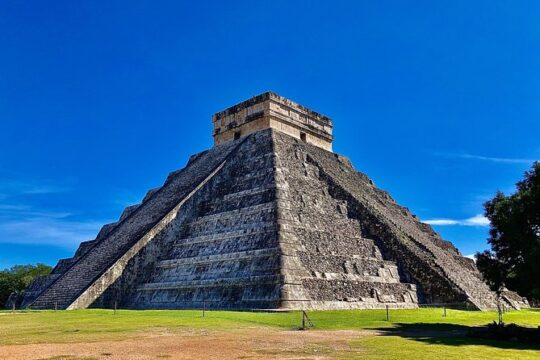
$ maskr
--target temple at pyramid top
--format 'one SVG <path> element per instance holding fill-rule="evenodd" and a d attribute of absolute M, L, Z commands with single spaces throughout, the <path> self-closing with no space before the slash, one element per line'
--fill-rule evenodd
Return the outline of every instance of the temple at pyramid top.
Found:
<path fill-rule="evenodd" d="M 333 125 L 331 119 L 290 100 L 272 92 L 265 92 L 226 109 L 213 115 L 214 133 L 215 146 L 234 140 L 263 129 L 272 128 L 308 143 L 332 152 L 332 144 L 333 138 L 332 133 Z"/>

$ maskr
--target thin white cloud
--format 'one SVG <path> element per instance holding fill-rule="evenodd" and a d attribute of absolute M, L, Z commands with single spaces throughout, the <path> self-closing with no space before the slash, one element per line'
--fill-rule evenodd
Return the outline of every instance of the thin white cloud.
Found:
<path fill-rule="evenodd" d="M 444 218 L 423 220 L 422 222 L 430 225 L 441 226 L 456 226 L 454 225 L 463 226 L 489 226 L 490 224 L 489 220 L 484 215 L 479 214 L 470 218 L 464 219 L 458 220 L 460 219 L 452 219 Z"/>
<path fill-rule="evenodd" d="M 7 220 L 0 222 L 0 243 L 53 245 L 72 248 L 82 241 L 95 238 L 97 233 L 104 222 L 90 221 L 74 221 L 60 218 L 42 217 L 36 217 L 22 220 Z"/>
<path fill-rule="evenodd" d="M 6 203 L 0 205 L 0 243 L 15 244 L 25 244 L 52 245 L 73 248 L 82 241 L 95 238 L 102 224 L 107 221 L 81 220 L 73 219 L 69 212 L 43 210 L 26 204 L 20 204 Z"/>
<path fill-rule="evenodd" d="M 2 179 L 0 182 L 1 198 L 4 198 L 21 195 L 32 195 L 49 194 L 69 192 L 72 189 L 68 186 L 59 184 L 55 184 L 47 180 L 42 180 L 38 181 L 34 180 L 8 179 Z"/>
<path fill-rule="evenodd" d="M 531 164 L 535 161 L 538 161 L 538 159 L 520 158 L 495 157 L 479 155 L 472 154 L 466 153 L 440 153 L 440 155 L 447 157 L 456 158 L 476 160 L 485 161 L 496 163 L 517 164 Z"/>
<path fill-rule="evenodd" d="M 29 209 L 29 207 L 28 205 L 20 204 L 0 204 L 0 212 L 8 212 L 15 211 L 13 212 L 20 211 L 25 211 Z"/>
<path fill-rule="evenodd" d="M 464 257 L 468 258 L 476 262 L 476 259 L 474 254 L 469 254 L 471 255 L 465 255 Z"/>
<path fill-rule="evenodd" d="M 71 215 L 71 213 L 67 212 L 45 211 L 37 209 L 29 205 L 25 204 L 0 203 L 0 222 L 4 219 L 22 219 L 34 217 L 59 218 L 65 218 Z"/>
<path fill-rule="evenodd" d="M 464 221 L 463 224 L 469 226 L 488 226 L 491 224 L 490 223 L 489 219 L 484 216 L 479 214 Z"/>
<path fill-rule="evenodd" d="M 51 210 L 42 208 L 33 204 L 33 199 L 39 196 L 67 192 L 71 190 L 68 186 L 45 180 L 12 179 L 0 179 L 0 243 L 9 244 L 32 244 L 61 246 L 72 249 L 82 241 L 95 238 L 100 228 L 107 221 L 83 220 L 74 218 L 70 212 Z"/>
<path fill-rule="evenodd" d="M 448 219 L 429 219 L 431 220 L 427 220 L 423 221 L 424 223 L 432 225 L 446 226 L 451 225 L 458 225 L 460 221 Z"/>
<path fill-rule="evenodd" d="M 25 194 L 31 195 L 35 194 L 45 194 L 60 193 L 67 192 L 71 190 L 69 187 L 46 185 L 35 185 L 29 187 L 25 189 L 20 193 Z"/>

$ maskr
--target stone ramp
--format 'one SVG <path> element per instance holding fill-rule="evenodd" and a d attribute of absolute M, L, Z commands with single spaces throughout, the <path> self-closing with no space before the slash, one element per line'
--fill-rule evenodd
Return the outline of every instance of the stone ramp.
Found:
<path fill-rule="evenodd" d="M 106 271 L 180 202 L 187 196 L 233 152 L 244 140 L 220 146 L 192 158 L 186 167 L 182 170 L 171 174 L 161 188 L 148 195 L 140 206 L 126 210 L 119 222 L 102 230 L 94 243 L 89 245 L 76 260 L 45 288 L 30 305 L 31 309 L 63 308 L 67 308 Z M 100 294 L 94 294 L 90 297 L 96 298 Z"/>
<path fill-rule="evenodd" d="M 170 238 L 171 246 L 169 251 L 154 267 L 150 277 L 137 286 L 136 290 L 129 298 L 127 306 L 134 308 L 185 308 L 244 309 L 266 309 L 279 308 L 281 282 L 280 265 L 281 254 L 277 234 L 273 149 L 269 130 L 254 134 L 213 179 L 193 197 L 192 201 L 185 209 L 183 218 L 175 221 L 164 236 Z"/>

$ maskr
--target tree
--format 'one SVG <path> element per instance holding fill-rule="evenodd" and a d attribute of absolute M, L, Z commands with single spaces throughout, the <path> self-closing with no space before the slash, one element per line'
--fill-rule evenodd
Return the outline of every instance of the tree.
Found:
<path fill-rule="evenodd" d="M 7 300 L 11 293 L 25 290 L 36 277 L 48 275 L 52 269 L 50 266 L 43 264 L 37 264 L 35 265 L 17 265 L 12 267 L 12 268 L 0 271 L 0 308 L 4 307 Z"/>
<path fill-rule="evenodd" d="M 498 192 L 494 198 L 484 204 L 486 217 L 490 220 L 491 224 L 488 242 L 492 249 L 476 254 L 477 266 L 492 289 L 499 294 L 504 287 L 517 292 L 533 301 L 540 301 L 540 162 L 535 162 L 530 170 L 525 173 L 524 178 L 516 184 L 516 193 L 506 197 L 502 192 Z"/>

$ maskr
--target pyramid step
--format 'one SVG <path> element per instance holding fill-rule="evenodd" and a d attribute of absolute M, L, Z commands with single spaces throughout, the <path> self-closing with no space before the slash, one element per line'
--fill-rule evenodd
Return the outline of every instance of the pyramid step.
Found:
<path fill-rule="evenodd" d="M 240 238 L 256 235 L 266 234 L 275 232 L 277 228 L 275 224 L 260 226 L 256 228 L 227 231 L 218 233 L 213 233 L 209 235 L 205 235 L 186 238 L 180 239 L 175 242 L 174 246 L 178 247 L 189 246 L 197 244 L 203 244 L 211 242 L 216 242 L 225 240 L 236 239 L 242 239 Z"/>
<path fill-rule="evenodd" d="M 222 197 L 217 199 L 216 202 L 236 200 L 243 200 L 247 197 L 255 195 L 263 194 L 275 189 L 275 184 L 270 184 L 272 185 L 258 186 L 250 189 L 233 192 L 227 194 Z"/>
<path fill-rule="evenodd" d="M 276 192 L 275 188 L 266 186 L 267 187 L 262 187 L 253 191 L 243 191 L 231 194 L 229 193 L 222 196 L 216 196 L 209 200 L 201 203 L 199 206 L 198 211 L 199 216 L 205 216 L 218 214 L 239 209 L 240 207 L 247 207 L 259 205 L 274 201 Z"/>
<path fill-rule="evenodd" d="M 221 254 L 233 252 L 255 250 L 278 246 L 278 234 L 275 232 L 256 232 L 245 236 L 230 238 L 225 240 L 213 241 L 207 241 L 203 243 L 198 243 L 185 246 L 175 246 L 169 256 L 171 258 L 184 258 L 209 255 Z"/>
<path fill-rule="evenodd" d="M 374 276 L 379 269 L 390 269 L 393 271 L 397 272 L 398 267 L 394 262 L 371 257 L 359 254 L 343 255 L 333 255 L 305 253 L 297 253 L 296 256 L 307 266 L 311 269 L 325 271 L 342 269 L 347 270 L 352 273 L 352 268 L 357 268 L 359 272 L 372 271 Z"/>
<path fill-rule="evenodd" d="M 270 275 L 279 274 L 281 268 L 278 260 L 272 259 L 266 262 L 251 262 L 221 263 L 215 263 L 191 266 L 182 266 L 171 268 L 160 268 L 155 278 L 162 282 L 172 282 L 218 279 L 224 277 L 228 278 Z"/>
<path fill-rule="evenodd" d="M 261 227 L 265 227 L 275 226 L 275 221 L 268 219 L 268 221 L 262 221 L 258 222 L 250 221 L 246 221 L 244 224 L 242 221 L 238 221 L 232 224 L 209 224 L 209 226 L 201 226 L 194 228 L 189 229 L 188 233 L 194 237 L 208 236 L 214 234 L 219 234 L 228 232 L 228 230 L 235 231 L 255 231 Z"/>
<path fill-rule="evenodd" d="M 203 224 L 222 222 L 226 220 L 238 220 L 242 222 L 253 219 L 253 221 L 257 221 L 261 215 L 274 213 L 276 209 L 276 206 L 274 202 L 266 202 L 266 203 L 243 207 L 214 214 L 199 217 L 195 220 L 187 224 L 188 226 L 193 227 Z"/>
<path fill-rule="evenodd" d="M 80 244 L 76 252 L 75 253 L 74 257 L 77 258 L 84 255 L 85 254 L 96 244 L 96 241 L 94 240 L 88 240 L 90 241 L 85 241 Z"/>
<path fill-rule="evenodd" d="M 101 228 L 96 237 L 96 240 L 100 240 L 108 236 L 112 231 L 118 224 L 118 222 L 116 222 L 112 223 L 106 224 Z"/>
<path fill-rule="evenodd" d="M 331 255 L 346 254 L 350 255 L 357 254 L 361 254 L 366 257 L 374 258 L 382 260 L 381 253 L 373 240 L 360 236 L 358 231 L 350 233 L 332 232 L 322 229 L 305 228 L 297 226 L 292 226 L 284 223 L 281 227 L 283 236 L 291 242 L 301 247 L 302 251 L 307 253 L 321 255 Z"/>
<path fill-rule="evenodd" d="M 400 279 L 392 274 L 375 275 L 363 274 L 355 274 L 339 272 L 339 273 L 324 272 L 312 271 L 312 276 L 308 277 L 303 277 L 303 279 L 309 279 L 314 278 L 335 281 L 350 281 L 355 282 L 378 283 L 400 283 Z"/>
<path fill-rule="evenodd" d="M 182 289 L 189 289 L 205 287 L 226 287 L 230 286 L 253 285 L 276 284 L 280 283 L 282 276 L 280 275 L 265 275 L 263 276 L 253 276 L 243 277 L 223 278 L 208 280 L 170 282 L 148 283 L 138 287 L 137 291 L 152 291 L 159 290 Z"/>
<path fill-rule="evenodd" d="M 344 238 L 353 239 L 360 239 L 366 241 L 373 241 L 362 236 L 358 228 L 346 227 L 348 228 L 342 228 L 336 231 L 337 228 L 330 229 L 325 227 L 307 227 L 301 224 L 295 223 L 290 223 L 286 222 L 280 224 L 281 230 L 288 233 L 302 235 L 301 237 L 306 238 L 314 237 L 318 238 L 325 237 L 329 239 L 340 239 Z"/>
<path fill-rule="evenodd" d="M 77 259 L 75 258 L 68 258 L 64 259 L 60 259 L 57 264 L 54 268 L 51 273 L 56 274 L 61 274 L 65 272 L 69 267 L 77 261 Z"/>
<path fill-rule="evenodd" d="M 136 205 L 132 205 L 125 208 L 120 217 L 119 221 L 123 221 L 124 220 L 129 216 L 135 212 L 141 205 L 142 204 L 134 204 Z"/>
<path fill-rule="evenodd" d="M 167 260 L 160 261 L 157 265 L 157 267 L 175 267 L 187 264 L 191 265 L 198 264 L 203 264 L 215 262 L 227 262 L 258 258 L 276 256 L 281 252 L 279 247 L 265 249 L 244 251 L 204 256 L 200 256 L 191 258 L 187 258 Z"/>
<path fill-rule="evenodd" d="M 233 189 L 233 191 L 249 190 L 255 186 L 259 186 L 267 180 L 272 180 L 274 175 L 274 169 L 270 166 L 268 167 L 262 167 L 256 170 L 250 169 L 252 170 L 244 172 L 239 176 L 234 176 L 235 181 L 232 184 L 230 179 L 220 180 L 216 181 L 216 187 L 219 194 L 219 189 L 225 191 L 229 189 Z"/>
<path fill-rule="evenodd" d="M 142 201 L 143 203 L 146 202 L 155 194 L 162 188 L 160 187 L 155 187 L 157 188 L 150 189 L 146 194 Z"/>
<path fill-rule="evenodd" d="M 413 284 L 363 281 L 335 281 L 323 279 L 304 279 L 302 283 L 312 300 L 319 301 L 327 301 L 337 299 L 350 299 L 354 298 L 360 300 L 375 299 L 380 302 L 389 303 L 395 302 L 399 303 L 404 302 L 416 302 L 416 288 Z"/>

